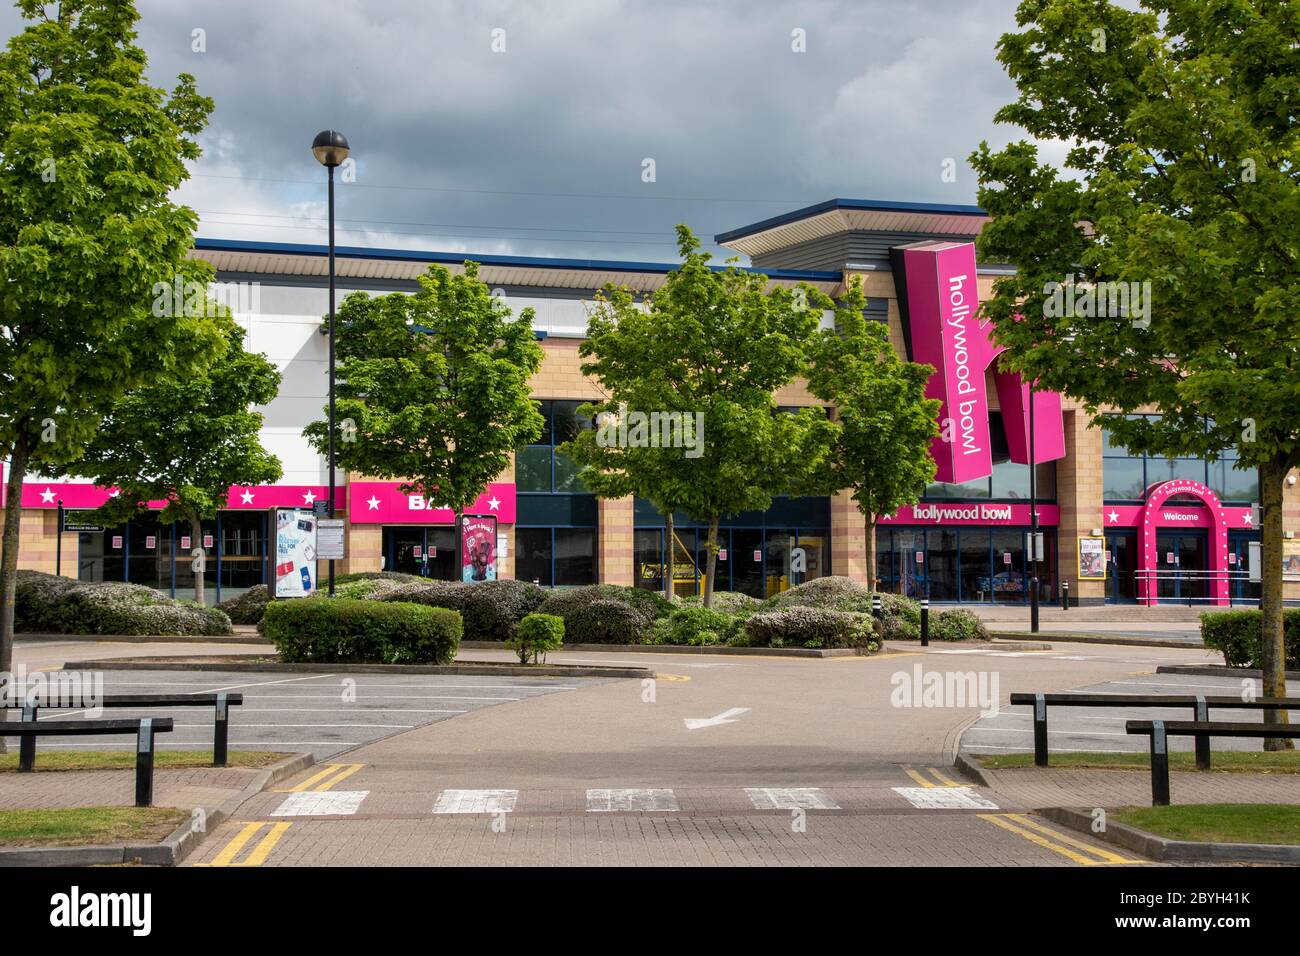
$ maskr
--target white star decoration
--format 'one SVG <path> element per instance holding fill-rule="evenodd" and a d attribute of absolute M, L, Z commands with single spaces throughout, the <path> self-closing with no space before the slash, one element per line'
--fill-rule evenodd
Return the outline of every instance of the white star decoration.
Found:
<path fill-rule="evenodd" d="M 501 503 L 494 495 L 488 502 L 490 510 L 494 511 L 498 510 Z"/>
<path fill-rule="evenodd" d="M 241 493 L 241 499 L 243 504 L 252 504 L 254 496 L 250 488 Z"/>
<path fill-rule="evenodd" d="M 378 510 L 381 502 L 378 498 L 372 495 L 372 497 L 366 501 L 369 510 Z"/>
<path fill-rule="evenodd" d="M 55 493 L 47 486 L 45 490 L 41 493 L 42 503 L 52 503 L 55 498 Z"/>
<path fill-rule="evenodd" d="M 1112 523 L 1118 523 L 1120 517 L 1116 511 L 1112 510 L 1107 516 L 1109 521 Z"/>
<path fill-rule="evenodd" d="M 304 503 L 310 505 L 315 501 L 316 495 L 311 491 L 309 490 L 303 494 L 304 499 Z"/>

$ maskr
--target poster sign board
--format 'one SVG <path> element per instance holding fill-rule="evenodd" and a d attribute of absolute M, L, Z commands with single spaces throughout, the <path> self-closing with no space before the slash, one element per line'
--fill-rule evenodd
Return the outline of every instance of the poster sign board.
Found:
<path fill-rule="evenodd" d="M 461 561 L 461 581 L 468 582 L 496 581 L 497 577 L 497 519 L 494 515 L 478 516 L 464 515 L 461 520 L 460 535 Z"/>
<path fill-rule="evenodd" d="M 344 520 L 340 518 L 317 518 L 316 540 L 317 558 L 331 560 L 342 560 L 346 558 L 345 549 Z"/>
<path fill-rule="evenodd" d="M 1283 579 L 1290 581 L 1300 581 L 1300 540 L 1283 540 Z M 1252 563 L 1252 569 L 1256 566 Z"/>
<path fill-rule="evenodd" d="M 1107 567 L 1104 537 L 1080 537 L 1078 541 L 1078 554 L 1079 576 L 1080 580 L 1104 580 L 1107 576 Z"/>
<path fill-rule="evenodd" d="M 317 520 L 311 511 L 289 508 L 278 508 L 276 512 L 276 561 L 275 598 L 303 597 L 311 595 L 316 590 L 316 526 Z"/>

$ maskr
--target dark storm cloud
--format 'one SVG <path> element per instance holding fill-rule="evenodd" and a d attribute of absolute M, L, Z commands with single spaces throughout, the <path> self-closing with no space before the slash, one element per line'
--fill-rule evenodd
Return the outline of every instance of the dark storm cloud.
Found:
<path fill-rule="evenodd" d="M 308 151 L 314 133 L 331 125 L 349 135 L 358 163 L 358 183 L 340 188 L 341 243 L 627 259 L 670 259 L 672 224 L 684 220 L 705 236 L 833 196 L 973 203 L 975 183 L 964 159 L 983 137 L 999 144 L 1015 132 L 992 125 L 993 112 L 1012 97 L 1012 87 L 993 57 L 996 38 L 1014 26 L 1012 0 L 863 0 L 841 3 L 543 1 L 539 2 L 329 2 L 298 0 L 187 3 L 141 0 L 140 34 L 154 83 L 168 86 L 178 71 L 191 72 L 217 104 L 194 179 L 181 194 L 203 217 L 201 235 L 306 242 L 322 241 L 323 173 Z M 957 161 L 956 183 L 941 181 L 942 162 Z M 657 182 L 642 183 L 642 162 L 655 161 Z M 791 50 L 795 29 L 806 34 L 806 53 Z M 504 30 L 505 51 L 493 52 L 493 30 Z M 203 31 L 206 52 L 193 51 L 195 29 Z M 12 32 L 19 19 L 10 11 L 2 25 Z"/>

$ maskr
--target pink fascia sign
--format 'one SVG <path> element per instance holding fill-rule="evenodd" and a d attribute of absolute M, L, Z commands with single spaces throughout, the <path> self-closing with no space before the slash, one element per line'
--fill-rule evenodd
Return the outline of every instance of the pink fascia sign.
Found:
<path fill-rule="evenodd" d="M 89 510 L 97 508 L 116 495 L 116 489 L 103 488 L 87 483 L 28 480 L 23 484 L 22 505 L 24 509 L 46 509 L 57 508 L 59 500 L 67 510 Z M 227 497 L 226 508 L 230 510 L 257 510 L 275 507 L 293 507 L 311 509 L 315 501 L 327 501 L 329 488 L 324 485 L 258 485 L 254 486 L 230 486 Z M 335 500 L 336 510 L 344 508 L 346 496 L 344 487 L 336 487 Z M 149 508 L 157 510 L 165 507 L 166 501 L 148 501 Z"/>
<path fill-rule="evenodd" d="M 939 419 L 941 433 L 932 443 L 931 452 L 937 466 L 937 482 L 961 483 L 990 476 L 993 468 L 986 372 L 1004 349 L 990 340 L 991 324 L 980 322 L 975 251 L 973 243 L 923 242 L 901 247 L 912 360 L 936 368 L 927 386 L 927 397 L 941 400 Z M 1022 464 L 1029 463 L 1029 386 L 1017 373 L 993 373 L 1011 461 Z M 1039 464 L 1066 456 L 1060 393 L 1034 390 L 1035 458 Z"/>
<path fill-rule="evenodd" d="M 886 524 L 952 526 L 1027 526 L 1031 524 L 1030 505 L 992 502 L 971 502 L 967 503 L 930 503 L 905 506 L 893 515 L 879 518 L 879 523 Z M 1059 523 L 1060 510 L 1058 505 L 1040 503 L 1037 507 L 1039 524 L 1043 527 L 1056 527 Z"/>
<path fill-rule="evenodd" d="M 454 512 L 419 494 L 404 495 L 398 482 L 351 482 L 348 488 L 350 521 L 354 524 L 454 524 Z M 466 512 L 466 514 L 495 516 L 500 524 L 513 524 L 516 519 L 516 489 L 514 483 L 491 483 L 485 491 Z"/>

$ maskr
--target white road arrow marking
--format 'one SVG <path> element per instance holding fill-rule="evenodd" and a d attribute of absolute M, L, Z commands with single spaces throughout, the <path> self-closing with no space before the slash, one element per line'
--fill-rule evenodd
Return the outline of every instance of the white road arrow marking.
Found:
<path fill-rule="evenodd" d="M 735 722 L 735 718 L 745 713 L 749 712 L 750 708 L 732 708 L 716 716 L 709 718 L 684 718 L 687 729 L 691 730 Z"/>

